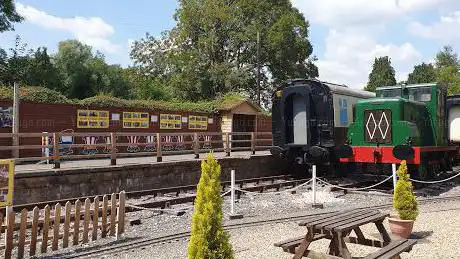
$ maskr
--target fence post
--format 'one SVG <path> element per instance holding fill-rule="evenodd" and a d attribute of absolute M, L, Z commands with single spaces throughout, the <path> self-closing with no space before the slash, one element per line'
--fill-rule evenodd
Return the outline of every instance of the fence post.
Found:
<path fill-rule="evenodd" d="M 230 138 L 229 133 L 225 133 L 225 148 L 226 156 L 230 156 L 231 151 L 230 144 Z"/>
<path fill-rule="evenodd" d="M 124 232 L 125 222 L 125 203 L 126 195 L 125 191 L 121 191 L 119 194 L 118 211 L 117 216 L 117 229 L 116 236 L 117 240 Z"/>
<path fill-rule="evenodd" d="M 13 211 L 11 206 L 7 206 L 5 210 L 6 214 L 5 221 L 6 221 L 5 238 L 5 243 L 4 258 L 7 259 L 11 258 L 12 254 L 13 246 L 14 231 L 15 221 L 15 212 Z"/>
<path fill-rule="evenodd" d="M 235 198 L 235 171 L 233 168 L 231 171 L 231 187 L 230 191 L 231 197 L 231 209 L 229 218 L 232 219 L 239 219 L 243 218 L 243 215 L 241 214 L 235 214 L 234 210 Z"/>
<path fill-rule="evenodd" d="M 199 159 L 199 146 L 200 148 L 199 143 L 198 134 L 196 133 L 194 133 L 194 149 L 195 159 Z"/>
<path fill-rule="evenodd" d="M 323 204 L 321 203 L 317 203 L 316 200 L 316 186 L 317 170 L 316 165 L 313 165 L 312 168 L 312 188 L 313 202 L 312 207 L 315 208 L 323 208 Z"/>
<path fill-rule="evenodd" d="M 254 132 L 251 132 L 251 147 L 252 155 L 255 155 L 256 138 L 256 136 Z"/>
<path fill-rule="evenodd" d="M 58 133 L 53 133 L 53 153 L 54 169 L 59 169 L 60 167 L 60 161 L 59 144 L 59 137 L 60 137 Z"/>
<path fill-rule="evenodd" d="M 397 173 L 396 164 L 392 164 L 392 170 L 393 182 L 394 190 L 395 192 L 397 181 Z"/>
<path fill-rule="evenodd" d="M 160 133 L 156 133 L 156 138 L 157 144 L 156 142 L 157 148 L 157 162 L 162 162 L 162 155 L 161 142 L 161 138 Z"/>
<path fill-rule="evenodd" d="M 113 132 L 110 133 L 111 145 L 111 165 L 116 165 L 117 163 L 116 159 L 117 155 L 116 144 L 116 134 Z"/>

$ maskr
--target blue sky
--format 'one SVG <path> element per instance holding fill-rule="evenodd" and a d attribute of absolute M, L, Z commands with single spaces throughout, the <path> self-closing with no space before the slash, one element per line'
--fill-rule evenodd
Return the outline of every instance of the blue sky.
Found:
<path fill-rule="evenodd" d="M 436 52 L 445 44 L 451 44 L 456 50 L 460 50 L 460 3 L 456 0 L 381 0 L 377 1 L 361 0 L 292 0 L 294 6 L 303 12 L 310 23 L 310 39 L 314 47 L 314 53 L 319 59 L 317 63 L 322 80 L 346 84 L 355 87 L 362 87 L 366 82 L 373 60 L 376 56 L 389 55 L 396 70 L 398 80 L 404 80 L 415 64 L 432 61 Z M 131 1 L 111 0 L 72 0 L 18 0 L 17 5 L 18 11 L 27 18 L 25 22 L 16 25 L 16 31 L 0 34 L 0 47 L 8 48 L 13 46 L 15 34 L 19 34 L 24 42 L 32 48 L 46 46 L 52 52 L 56 52 L 58 41 L 76 38 L 103 52 L 110 63 L 118 63 L 124 66 L 131 64 L 129 57 L 130 43 L 134 40 L 142 38 L 147 31 L 153 35 L 158 35 L 164 30 L 172 28 L 175 23 L 172 17 L 178 4 L 175 0 L 158 1 L 146 0 Z"/>

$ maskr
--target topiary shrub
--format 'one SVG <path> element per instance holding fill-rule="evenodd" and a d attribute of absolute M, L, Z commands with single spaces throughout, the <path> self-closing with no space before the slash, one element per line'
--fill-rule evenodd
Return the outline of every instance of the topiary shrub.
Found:
<path fill-rule="evenodd" d="M 403 160 L 400 165 L 397 172 L 399 178 L 396 185 L 394 193 L 394 208 L 397 210 L 399 218 L 405 220 L 415 220 L 418 215 L 418 205 L 416 197 L 413 192 L 413 188 L 412 184 L 410 180 L 410 176 L 407 171 L 407 165 L 405 160 Z"/>
<path fill-rule="evenodd" d="M 197 188 L 197 195 L 195 201 L 195 209 L 192 218 L 192 229 L 191 236 L 188 247 L 188 259 L 229 259 L 234 258 L 232 247 L 229 241 L 229 235 L 223 230 L 222 223 L 223 215 L 222 208 L 221 185 L 220 180 L 221 168 L 210 152 L 206 160 L 203 160 L 201 164 L 202 173 Z"/>

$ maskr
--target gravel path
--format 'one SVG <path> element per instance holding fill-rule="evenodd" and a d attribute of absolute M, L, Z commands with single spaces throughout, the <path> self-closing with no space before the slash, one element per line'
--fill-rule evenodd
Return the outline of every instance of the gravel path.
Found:
<path fill-rule="evenodd" d="M 317 201 L 324 203 L 324 209 L 313 209 L 311 192 L 308 186 L 301 187 L 294 195 L 289 192 L 277 194 L 252 194 L 242 195 L 235 207 L 236 212 L 244 215 L 244 219 L 228 221 L 230 206 L 229 196 L 224 198 L 223 210 L 225 215 L 224 225 L 230 224 L 282 218 L 290 216 L 295 216 L 360 207 L 387 204 L 391 204 L 393 196 L 382 193 L 350 192 L 346 194 L 340 191 L 331 192 L 329 187 L 323 186 L 318 186 Z M 405 254 L 402 258 L 460 258 L 456 252 L 457 237 L 460 233 L 460 200 L 421 204 L 421 213 L 414 228 L 415 238 L 421 238 L 419 243 L 410 254 Z M 169 213 L 160 214 L 150 209 L 127 214 L 128 219 L 141 219 L 141 225 L 127 226 L 126 232 L 120 240 L 113 238 L 100 239 L 89 243 L 46 254 L 47 257 L 58 258 L 67 255 L 95 250 L 99 248 L 107 248 L 117 244 L 140 239 L 158 237 L 190 230 L 190 226 L 192 211 L 188 210 L 184 215 L 179 216 Z M 298 227 L 296 221 L 230 230 L 231 239 L 237 258 L 293 258 L 272 244 L 276 242 L 303 234 L 304 229 Z M 96 258 L 186 258 L 187 239 L 175 241 L 141 248 L 134 248 L 129 251 Z M 447 183 L 432 185 L 428 185 L 417 191 L 419 195 L 428 197 L 460 195 L 460 177 Z M 372 252 L 352 245 L 350 250 L 356 254 Z M 319 241 L 311 248 L 324 250 L 325 242 Z M 371 236 L 377 234 L 376 230 L 369 228 L 363 228 Z M 176 205 L 172 208 L 190 207 L 191 204 Z M 148 196 L 135 200 L 128 200 L 128 203 L 148 199 Z M 444 257 L 439 257 L 442 252 Z M 441 222 L 443 227 L 438 226 Z"/>
<path fill-rule="evenodd" d="M 419 239 L 418 243 L 414 248 L 411 253 L 404 253 L 401 258 L 430 258 L 434 259 L 439 258 L 459 258 L 457 246 L 457 241 L 460 234 L 460 223 L 457 218 L 460 218 L 460 201 L 448 201 L 435 203 L 423 204 L 420 208 L 420 215 L 415 225 L 412 238 Z M 281 248 L 274 247 L 273 243 L 286 239 L 304 234 L 305 229 L 298 226 L 296 222 L 289 222 L 285 223 L 269 224 L 261 226 L 230 230 L 232 244 L 235 252 L 236 258 L 247 259 L 257 258 L 276 259 L 284 259 L 293 258 L 290 254 L 283 252 Z M 174 258 L 187 258 L 186 255 L 188 240 L 183 239 L 178 241 L 133 250 L 103 258 L 163 258 L 167 259 Z M 363 256 L 376 250 L 375 248 L 370 248 L 354 245 L 349 245 L 350 252 L 356 256 Z M 378 238 L 378 233 L 373 226 L 369 225 L 362 228 L 364 234 L 370 237 Z M 328 241 L 318 241 L 312 244 L 311 249 L 318 250 L 327 251 Z M 389 229 L 387 222 L 385 220 L 385 227 Z"/>

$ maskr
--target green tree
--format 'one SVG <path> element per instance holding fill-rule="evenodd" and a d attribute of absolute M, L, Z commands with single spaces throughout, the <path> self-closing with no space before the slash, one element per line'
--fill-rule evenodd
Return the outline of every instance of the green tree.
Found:
<path fill-rule="evenodd" d="M 145 100 L 172 100 L 172 94 L 170 90 L 166 84 L 158 77 L 143 74 L 138 68 L 134 67 L 130 67 L 123 70 L 123 77 L 125 81 L 129 82 L 132 93 L 135 98 Z"/>
<path fill-rule="evenodd" d="M 210 152 L 206 160 L 202 160 L 201 169 L 202 173 L 197 188 L 197 194 L 195 202 L 195 209 L 192 218 L 192 229 L 191 236 L 188 248 L 188 259 L 229 259 L 234 258 L 232 247 L 230 243 L 228 234 L 223 230 L 222 223 L 223 214 L 222 211 L 222 197 L 220 196 L 221 188 L 220 178 L 221 170 L 220 166 Z"/>
<path fill-rule="evenodd" d="M 418 215 L 418 206 L 417 202 L 416 197 L 413 192 L 412 184 L 409 178 L 409 175 L 407 171 L 407 165 L 405 160 L 403 160 L 400 165 L 397 172 L 399 178 L 395 187 L 394 196 L 394 207 L 397 211 L 400 219 L 407 220 L 415 220 Z"/>
<path fill-rule="evenodd" d="M 33 54 L 30 58 L 30 61 L 28 71 L 26 75 L 26 85 L 41 86 L 46 87 L 52 89 L 59 89 L 61 84 L 57 69 L 56 68 L 53 63 L 52 58 L 48 55 L 46 47 L 39 47 Z"/>
<path fill-rule="evenodd" d="M 27 48 L 27 44 L 22 43 L 20 36 L 16 36 L 14 47 L 9 49 L 9 53 L 2 49 L 0 49 L 0 82 L 7 85 L 11 85 L 15 82 L 22 83 L 27 83 L 27 78 L 31 62 L 33 50 Z"/>
<path fill-rule="evenodd" d="M 6 31 L 14 30 L 13 23 L 17 23 L 22 21 L 24 19 L 17 12 L 15 7 L 14 0 L 4 0 L 0 1 L 0 33 Z"/>
<path fill-rule="evenodd" d="M 103 54 L 99 52 L 93 53 L 91 47 L 76 40 L 67 40 L 59 43 L 58 53 L 55 56 L 56 67 L 62 82 L 58 90 L 68 97 L 81 99 L 90 97 L 96 94 L 101 93 L 112 95 L 116 97 L 131 98 L 131 84 L 124 76 L 123 69 L 117 65 L 109 65 L 105 62 L 105 58 Z"/>
<path fill-rule="evenodd" d="M 410 84 L 431 83 L 436 81 L 436 72 L 434 66 L 431 64 L 422 63 L 422 64 L 414 66 L 414 68 L 413 72 L 409 74 L 408 79 L 406 83 Z"/>
<path fill-rule="evenodd" d="M 256 96 L 257 76 L 257 51 L 259 45 L 262 91 L 270 93 L 275 84 L 294 77 L 318 77 L 318 69 L 313 63 L 312 46 L 308 39 L 308 31 L 309 25 L 304 16 L 287 0 L 274 1 L 240 0 L 233 1 L 221 0 L 179 0 L 179 7 L 174 16 L 178 25 L 158 38 L 148 35 L 134 44 L 131 55 L 137 67 L 153 76 L 158 77 L 174 90 L 175 95 L 181 98 L 194 100 L 203 99 L 211 99 L 218 95 L 235 91 L 245 91 L 252 97 Z M 257 33 L 260 33 L 260 45 L 257 44 Z"/>
<path fill-rule="evenodd" d="M 451 46 L 447 45 L 442 48 L 437 54 L 435 60 L 435 64 L 436 76 L 437 82 L 446 85 L 448 88 L 448 95 L 460 94 L 460 65 L 457 53 L 456 54 Z"/>
<path fill-rule="evenodd" d="M 392 67 L 390 58 L 387 56 L 376 58 L 375 59 L 371 73 L 369 75 L 369 80 L 365 90 L 375 92 L 376 88 L 381 86 L 396 85 L 395 72 L 394 68 Z"/>

